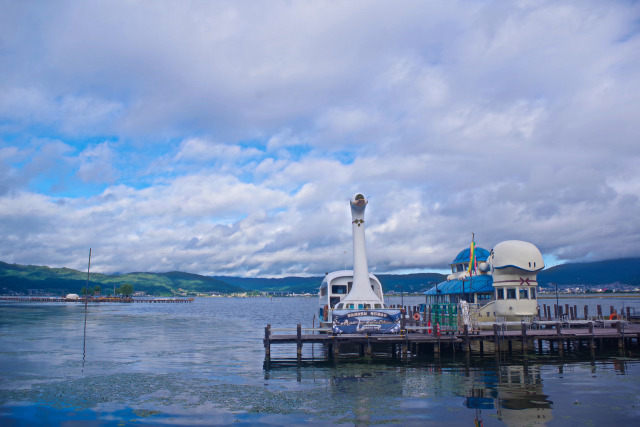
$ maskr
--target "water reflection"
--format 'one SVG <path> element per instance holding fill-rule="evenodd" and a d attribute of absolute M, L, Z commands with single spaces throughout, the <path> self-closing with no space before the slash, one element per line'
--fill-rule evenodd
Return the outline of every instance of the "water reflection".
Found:
<path fill-rule="evenodd" d="M 480 358 L 457 362 L 438 362 L 432 363 L 416 362 L 404 363 L 392 360 L 352 359 L 335 365 L 330 361 L 317 361 L 307 360 L 299 363 L 296 359 L 265 362 L 265 380 L 270 380 L 272 373 L 295 372 L 298 383 L 305 380 L 306 376 L 315 375 L 326 376 L 328 387 L 327 397 L 337 401 L 351 401 L 355 424 L 368 425 L 382 420 L 371 418 L 373 414 L 380 414 L 380 405 L 384 405 L 388 411 L 404 411 L 403 415 L 411 418 L 411 412 L 420 419 L 443 419 L 443 414 L 432 414 L 433 402 L 442 407 L 441 399 L 448 399 L 453 409 L 458 403 L 471 410 L 465 415 L 480 424 L 484 418 L 497 419 L 508 426 L 545 426 L 554 418 L 552 412 L 553 402 L 543 388 L 543 378 L 540 365 L 531 364 L 524 360 L 519 363 L 504 365 L 486 362 L 491 358 Z M 385 414 L 382 419 L 392 419 L 393 414 Z M 564 365 L 558 365 L 559 371 Z"/>
<path fill-rule="evenodd" d="M 498 419 L 510 426 L 543 426 L 554 418 L 551 413 L 552 405 L 548 395 L 543 392 L 543 384 L 539 366 L 529 366 L 525 364 L 512 366 L 500 366 L 497 370 L 496 382 L 487 382 L 483 391 L 492 399 Z"/>

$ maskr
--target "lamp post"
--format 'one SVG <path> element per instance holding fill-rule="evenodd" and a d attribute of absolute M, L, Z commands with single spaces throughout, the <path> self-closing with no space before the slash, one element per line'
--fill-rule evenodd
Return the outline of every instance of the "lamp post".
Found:
<path fill-rule="evenodd" d="M 395 288 L 396 288 L 400 287 L 401 291 L 401 304 L 403 310 L 404 308 L 404 297 L 403 286 L 401 285 L 396 285 Z"/>
<path fill-rule="evenodd" d="M 558 315 L 560 311 L 559 301 L 558 294 L 558 287 L 557 283 L 555 283 L 556 299 L 557 302 L 556 307 L 556 314 Z"/>

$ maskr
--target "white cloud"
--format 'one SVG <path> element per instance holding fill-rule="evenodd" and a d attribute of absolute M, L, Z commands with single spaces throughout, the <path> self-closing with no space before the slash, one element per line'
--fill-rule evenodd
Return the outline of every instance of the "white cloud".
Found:
<path fill-rule="evenodd" d="M 83 182 L 102 182 L 111 183 L 116 180 L 118 173 L 112 166 L 116 156 L 107 141 L 96 145 L 91 145 L 78 155 L 80 163 L 77 174 Z"/>
<path fill-rule="evenodd" d="M 637 29 L 640 8 L 635 3 L 585 1 L 455 2 L 351 2 L 333 3 L 273 1 L 256 4 L 233 2 L 115 2 L 111 1 L 32 6 L 21 2 L 0 6 L 0 35 L 5 53 L 0 58 L 0 163 L 0 203 L 13 209 L 2 209 L 0 258 L 18 262 L 69 265 L 90 245 L 97 250 L 99 267 L 106 271 L 178 269 L 221 274 L 316 274 L 344 266 L 344 250 L 351 250 L 347 198 L 359 190 L 370 196 L 367 233 L 374 270 L 443 267 L 476 232 L 478 243 L 488 248 L 503 239 L 528 239 L 559 260 L 600 259 L 638 254 L 640 187 L 637 100 L 640 96 L 640 40 Z M 83 188 L 70 197 L 68 189 Z"/>

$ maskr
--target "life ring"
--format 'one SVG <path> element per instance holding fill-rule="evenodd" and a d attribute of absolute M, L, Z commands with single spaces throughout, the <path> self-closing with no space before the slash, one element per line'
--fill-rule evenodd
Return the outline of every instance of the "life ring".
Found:
<path fill-rule="evenodd" d="M 417 313 L 414 313 L 413 318 L 416 322 L 417 321 L 420 319 L 420 314 L 416 312 Z"/>
<path fill-rule="evenodd" d="M 618 320 L 618 314 L 614 312 L 615 313 L 611 313 L 609 317 L 609 320 Z"/>

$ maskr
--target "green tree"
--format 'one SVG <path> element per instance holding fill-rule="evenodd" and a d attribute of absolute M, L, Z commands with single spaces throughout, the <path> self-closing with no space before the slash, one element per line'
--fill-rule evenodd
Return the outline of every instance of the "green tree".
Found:
<path fill-rule="evenodd" d="M 116 294 L 121 294 L 125 296 L 131 296 L 134 292 L 134 290 L 133 285 L 126 283 L 116 289 Z"/>
<path fill-rule="evenodd" d="M 93 288 L 91 287 L 88 288 L 88 292 L 86 287 L 82 287 L 81 291 L 81 295 L 86 296 L 87 294 L 93 294 Z"/>
<path fill-rule="evenodd" d="M 93 294 L 98 295 L 101 293 L 101 286 L 99 285 L 95 285 L 93 289 Z"/>

